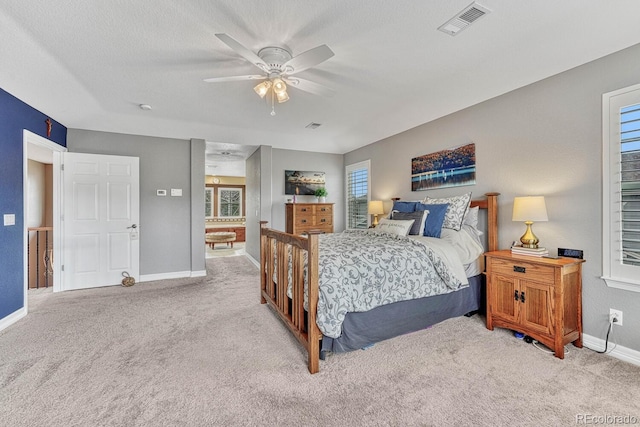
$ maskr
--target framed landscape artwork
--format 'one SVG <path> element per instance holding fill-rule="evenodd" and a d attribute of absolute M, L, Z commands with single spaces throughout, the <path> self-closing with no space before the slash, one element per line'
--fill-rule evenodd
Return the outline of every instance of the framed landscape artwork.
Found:
<path fill-rule="evenodd" d="M 314 195 L 316 189 L 323 187 L 325 187 L 325 172 L 302 171 L 285 170 L 285 195 Z"/>
<path fill-rule="evenodd" d="M 411 184 L 412 191 L 426 190 L 475 184 L 476 167 L 475 164 L 475 143 L 470 143 L 465 145 L 417 157 L 412 159 Z"/>

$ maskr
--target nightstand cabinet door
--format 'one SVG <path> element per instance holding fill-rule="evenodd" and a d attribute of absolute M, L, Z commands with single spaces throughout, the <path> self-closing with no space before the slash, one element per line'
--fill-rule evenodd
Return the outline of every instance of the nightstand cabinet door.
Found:
<path fill-rule="evenodd" d="M 525 300 L 519 305 L 520 311 L 520 322 L 528 331 L 536 331 L 553 339 L 554 330 L 552 313 L 554 312 L 553 307 L 553 286 L 529 281 L 521 281 L 519 286 L 520 292 L 520 301 Z"/>
<path fill-rule="evenodd" d="M 506 321 L 514 323 L 518 321 L 517 312 L 516 310 L 519 302 L 515 296 L 517 291 L 516 282 L 513 278 L 504 276 L 499 274 L 493 274 L 491 282 L 492 286 L 491 291 L 488 296 L 490 300 L 489 305 L 492 309 L 492 314 L 494 318 L 504 319 Z"/>

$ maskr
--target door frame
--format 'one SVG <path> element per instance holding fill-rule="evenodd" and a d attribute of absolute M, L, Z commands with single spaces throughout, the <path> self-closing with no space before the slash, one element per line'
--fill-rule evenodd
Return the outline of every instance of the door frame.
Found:
<path fill-rule="evenodd" d="M 27 222 L 28 214 L 28 172 L 29 146 L 32 145 L 39 148 L 51 151 L 53 159 L 53 184 L 52 182 L 53 224 L 54 231 L 52 239 L 54 258 L 54 262 L 52 266 L 53 272 L 53 292 L 57 292 L 61 290 L 62 273 L 60 268 L 62 251 L 60 234 L 61 226 L 61 215 L 63 203 L 61 196 L 61 183 L 60 168 L 56 166 L 56 158 L 59 165 L 60 161 L 60 152 L 67 152 L 67 148 L 24 128 L 23 133 L 23 250 L 24 300 L 23 304 L 26 312 L 28 312 L 28 286 L 29 282 L 28 275 L 28 227 Z"/>

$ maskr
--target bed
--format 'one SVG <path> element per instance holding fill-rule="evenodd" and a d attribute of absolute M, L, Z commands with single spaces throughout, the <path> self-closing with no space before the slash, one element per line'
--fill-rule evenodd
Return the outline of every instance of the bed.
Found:
<path fill-rule="evenodd" d="M 477 208 L 486 212 L 478 228 L 483 232 L 482 250 L 474 261 L 466 264 L 462 273 L 441 258 L 451 257 L 445 238 L 435 240 L 418 236 L 396 236 L 384 230 L 347 231 L 330 235 L 310 232 L 305 236 L 298 236 L 267 228 L 265 222 L 261 221 L 261 303 L 270 305 L 307 351 L 309 372 L 319 372 L 320 359 L 328 352 L 342 352 L 363 348 L 380 341 L 426 328 L 441 321 L 475 312 L 483 308 L 483 258 L 481 254 L 484 250 L 497 250 L 497 193 L 487 193 L 482 200 L 466 200 L 464 207 Z M 359 289 L 357 298 L 338 299 L 342 285 L 336 271 L 357 276 L 360 272 L 345 273 L 343 267 L 329 268 L 340 263 L 337 252 L 341 245 L 352 249 L 353 256 L 362 258 L 375 251 L 376 262 L 383 259 L 389 266 L 377 272 L 378 277 L 395 276 L 388 279 L 402 282 L 408 289 L 399 289 L 397 283 L 393 285 L 395 294 L 378 291 L 375 297 Z M 436 290 L 426 290 L 421 286 L 409 286 L 421 281 L 410 275 L 412 269 L 437 278 Z M 400 255 L 400 246 L 408 246 L 414 255 Z M 386 225 L 400 226 L 403 221 L 389 220 Z M 378 239 L 376 248 L 368 247 L 372 239 Z M 404 203 L 394 198 L 394 208 Z M 434 271 L 425 272 L 430 262 Z M 432 206 L 431 212 L 435 214 L 437 206 Z M 404 221 L 409 225 L 415 221 Z M 445 206 L 447 213 L 452 211 Z"/>

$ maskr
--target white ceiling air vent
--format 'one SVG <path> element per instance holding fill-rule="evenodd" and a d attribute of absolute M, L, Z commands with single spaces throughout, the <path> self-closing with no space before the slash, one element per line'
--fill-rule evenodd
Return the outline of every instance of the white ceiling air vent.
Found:
<path fill-rule="evenodd" d="M 485 15 L 491 12 L 491 10 L 479 4 L 474 2 L 464 9 L 454 17 L 439 27 L 438 30 L 448 34 L 454 36 Z"/>
<path fill-rule="evenodd" d="M 316 129 L 322 125 L 320 123 L 312 122 L 305 126 L 305 128 L 312 129 Z"/>

